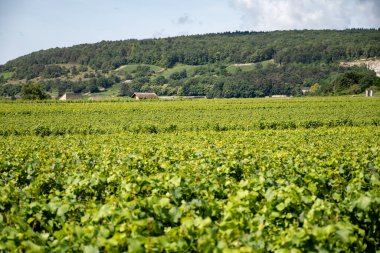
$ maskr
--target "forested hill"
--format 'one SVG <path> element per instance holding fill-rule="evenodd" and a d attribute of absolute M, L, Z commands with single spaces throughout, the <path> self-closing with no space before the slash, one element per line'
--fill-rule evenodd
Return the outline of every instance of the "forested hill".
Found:
<path fill-rule="evenodd" d="M 129 96 L 135 92 L 155 92 L 159 95 L 166 96 L 178 95 L 184 96 L 231 97 L 260 97 L 280 94 L 297 96 L 304 95 L 334 95 L 359 94 L 368 88 L 380 91 L 380 78 L 372 71 L 363 66 L 355 67 L 349 64 L 344 66 L 339 63 L 361 59 L 367 59 L 380 65 L 380 29 L 352 29 L 348 30 L 314 30 L 259 32 L 233 32 L 154 39 L 114 41 L 104 41 L 93 44 L 85 44 L 64 48 L 56 48 L 35 52 L 8 62 L 0 67 L 0 96 L 15 98 L 18 94 L 28 99 L 38 94 L 37 98 L 56 97 L 66 92 L 83 93 L 90 97 L 97 96 Z M 311 91 L 306 94 L 305 89 Z"/>
<path fill-rule="evenodd" d="M 134 63 L 139 63 L 170 67 L 178 63 L 193 65 L 201 65 L 219 62 L 226 63 L 250 63 L 273 59 L 277 63 L 304 63 L 323 62 L 328 63 L 343 60 L 380 56 L 380 30 L 353 29 L 340 31 L 332 30 L 275 31 L 271 32 L 241 32 L 187 36 L 157 39 L 114 41 L 104 41 L 93 44 L 84 44 L 66 48 L 57 48 L 35 52 L 8 62 L 4 68 L 16 70 L 16 76 L 23 77 L 28 71 L 38 75 L 39 70 L 43 71 L 43 66 L 49 64 L 75 63 L 90 66 L 96 69 L 108 70 L 115 69 L 122 65 Z"/>

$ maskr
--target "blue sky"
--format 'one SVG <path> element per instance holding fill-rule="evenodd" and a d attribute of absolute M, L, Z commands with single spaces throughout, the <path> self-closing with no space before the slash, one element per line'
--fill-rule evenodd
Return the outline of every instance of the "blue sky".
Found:
<path fill-rule="evenodd" d="M 0 64 L 15 58 L 38 50 L 56 47 L 64 47 L 84 43 L 92 43 L 104 40 L 120 40 L 134 38 L 138 39 L 242 30 L 261 31 L 301 29 L 341 29 L 358 27 L 363 28 L 380 28 L 380 0 L 374 0 L 123 0 L 0 0 Z"/>

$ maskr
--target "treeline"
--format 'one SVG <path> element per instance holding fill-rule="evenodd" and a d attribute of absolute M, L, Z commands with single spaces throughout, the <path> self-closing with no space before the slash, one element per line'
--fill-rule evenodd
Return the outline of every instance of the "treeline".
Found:
<path fill-rule="evenodd" d="M 342 31 L 332 30 L 275 31 L 271 32 L 241 32 L 199 35 L 168 38 L 139 40 L 111 41 L 104 41 L 93 44 L 84 44 L 66 48 L 56 48 L 35 52 L 8 62 L 1 69 L 15 72 L 14 78 L 21 79 L 30 79 L 40 76 L 57 76 L 64 75 L 65 68 L 53 67 L 46 66 L 53 64 L 63 64 L 72 63 L 90 67 L 94 69 L 107 71 L 115 69 L 122 65 L 134 63 L 139 64 L 150 64 L 165 67 L 171 67 L 178 63 L 193 65 L 201 65 L 219 63 L 223 64 L 257 62 L 272 59 L 279 64 L 301 63 L 305 64 L 316 63 L 330 63 L 339 61 L 380 56 L 380 29 L 351 29 Z"/>
<path fill-rule="evenodd" d="M 112 75 L 108 77 L 101 75 L 99 76 L 83 80 L 74 81 L 70 80 L 52 79 L 41 81 L 39 82 L 44 90 L 48 92 L 52 92 L 52 90 L 58 90 L 58 96 L 62 95 L 67 91 L 75 93 L 85 93 L 87 92 L 92 93 L 96 93 L 100 91 L 100 89 L 106 89 L 111 87 L 115 84 L 120 82 L 120 78 L 116 75 Z"/>
<path fill-rule="evenodd" d="M 226 71 L 224 66 L 200 67 L 190 75 L 184 70 L 173 73 L 168 79 L 162 76 L 154 77 L 146 76 L 134 79 L 132 83 L 123 83 L 120 92 L 120 96 L 131 96 L 135 91 L 154 92 L 163 96 L 206 96 L 209 98 L 235 98 L 262 97 L 276 95 L 298 96 L 305 95 L 302 91 L 305 87 L 311 90 L 306 94 L 315 95 L 336 95 L 357 94 L 364 91 L 367 87 L 375 87 L 380 88 L 380 78 L 376 77 L 375 72 L 371 71 L 364 67 L 343 68 L 336 64 L 325 65 L 313 64 L 295 64 L 281 65 L 271 64 L 266 67 L 258 67 L 250 71 L 244 72 L 238 68 L 236 72 L 231 74 Z"/>
<path fill-rule="evenodd" d="M 169 76 L 155 75 L 149 66 L 139 66 L 133 74 L 130 81 L 121 83 L 119 96 L 131 96 L 135 91 L 148 92 L 154 92 L 161 96 L 206 96 L 210 98 L 237 98 L 262 97 L 276 95 L 298 96 L 307 95 L 352 95 L 361 93 L 368 88 L 380 90 L 380 78 L 376 76 L 374 71 L 369 70 L 363 66 L 359 67 L 344 68 L 336 64 L 290 64 L 286 65 L 270 64 L 265 67 L 258 65 L 253 70 L 244 72 L 239 67 L 232 73 L 227 71 L 225 65 L 217 65 L 199 66 L 190 73 L 184 69 L 173 73 Z M 33 86 L 33 81 L 26 85 L 0 84 L 0 96 L 13 97 L 20 93 L 23 98 L 29 98 L 28 93 L 34 98 L 41 98 L 37 94 L 50 93 L 54 90 L 58 92 L 58 97 L 66 92 L 83 93 L 96 93 L 109 88 L 122 81 L 117 75 L 104 76 L 98 73 L 95 77 L 82 80 L 48 79 L 39 81 L 37 86 Z M 305 88 L 310 90 L 306 93 L 302 92 Z M 28 86 L 34 87 L 28 91 Z"/>
<path fill-rule="evenodd" d="M 25 85 L 17 84 L 6 84 L 0 85 L 0 96 L 7 97 L 14 97 L 18 94 L 20 94 L 24 97 L 29 97 L 23 94 L 31 93 L 32 95 L 36 92 L 52 93 L 53 90 L 58 91 L 58 96 L 62 96 L 65 92 L 82 93 L 96 93 L 111 87 L 115 84 L 121 81 L 119 77 L 115 75 L 106 76 L 97 74 L 96 76 L 86 79 L 74 81 L 74 80 L 54 78 L 56 79 L 44 79 L 40 81 L 36 82 L 29 82 Z M 44 96 L 32 96 L 39 98 Z M 32 89 L 28 89 L 29 86 Z"/>

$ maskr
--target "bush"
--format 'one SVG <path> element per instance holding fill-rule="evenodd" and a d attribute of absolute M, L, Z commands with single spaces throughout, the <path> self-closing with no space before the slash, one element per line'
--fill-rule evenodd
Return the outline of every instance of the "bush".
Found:
<path fill-rule="evenodd" d="M 22 87 L 22 89 L 21 93 L 22 99 L 33 100 L 41 100 L 50 98 L 50 94 L 49 96 L 46 92 L 44 92 L 40 84 L 30 84 Z"/>

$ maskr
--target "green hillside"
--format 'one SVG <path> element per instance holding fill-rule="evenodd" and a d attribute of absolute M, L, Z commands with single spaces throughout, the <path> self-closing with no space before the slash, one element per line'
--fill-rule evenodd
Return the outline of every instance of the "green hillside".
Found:
<path fill-rule="evenodd" d="M 302 87 L 313 87 L 314 95 L 338 95 L 363 93 L 365 89 L 370 88 L 377 90 L 380 82 L 373 71 L 368 70 L 364 67 L 341 67 L 340 62 L 362 59 L 377 59 L 380 55 L 380 29 L 351 29 L 349 30 L 316 30 L 257 32 L 241 32 L 199 35 L 156 39 L 113 41 L 104 41 L 92 44 L 84 44 L 66 48 L 56 48 L 38 51 L 10 61 L 0 67 L 0 96 L 14 96 L 22 93 L 22 88 L 27 84 L 38 84 L 42 91 L 52 94 L 62 94 L 66 91 L 95 94 L 109 89 L 116 84 L 119 88 L 118 95 L 127 96 L 137 91 L 155 92 L 161 95 L 199 95 L 211 97 L 260 97 L 278 94 L 297 96 L 302 95 Z M 126 80 L 132 80 L 127 84 L 122 82 Z"/>

